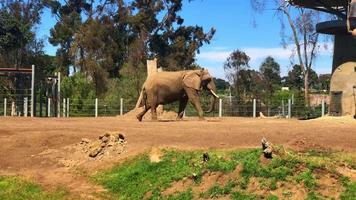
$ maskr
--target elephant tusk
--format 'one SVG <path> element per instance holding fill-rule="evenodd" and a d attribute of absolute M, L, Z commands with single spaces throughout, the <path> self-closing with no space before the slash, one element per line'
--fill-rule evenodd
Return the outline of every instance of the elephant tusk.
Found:
<path fill-rule="evenodd" d="M 221 98 L 212 90 L 209 91 L 214 95 L 212 96 L 215 96 L 217 98 Z"/>

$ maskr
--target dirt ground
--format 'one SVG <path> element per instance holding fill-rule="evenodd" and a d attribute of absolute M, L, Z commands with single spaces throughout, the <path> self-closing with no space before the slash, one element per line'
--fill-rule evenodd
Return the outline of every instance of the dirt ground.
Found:
<path fill-rule="evenodd" d="M 356 152 L 356 121 L 350 117 L 338 118 L 326 118 L 304 121 L 280 119 L 224 118 L 209 118 L 205 121 L 200 121 L 196 118 L 189 118 L 182 121 L 164 120 L 157 122 L 146 121 L 142 122 L 126 117 L 78 118 L 32 118 L 0 117 L 0 175 L 19 175 L 31 178 L 46 187 L 66 186 L 72 193 L 77 194 L 87 199 L 96 198 L 91 194 L 105 190 L 88 180 L 88 175 L 102 169 L 107 168 L 128 158 L 153 148 L 172 148 L 188 150 L 193 149 L 233 149 L 251 147 L 260 147 L 261 138 L 265 137 L 274 144 L 280 144 L 301 151 L 311 148 L 318 149 L 332 149 L 350 152 Z M 107 132 L 124 134 L 127 142 L 124 153 L 113 155 L 102 160 L 76 157 L 72 147 L 81 142 L 83 137 L 93 141 L 100 135 Z"/>

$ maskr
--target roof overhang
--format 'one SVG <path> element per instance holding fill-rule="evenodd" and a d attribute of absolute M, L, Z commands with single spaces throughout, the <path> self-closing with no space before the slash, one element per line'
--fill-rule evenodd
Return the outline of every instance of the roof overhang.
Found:
<path fill-rule="evenodd" d="M 346 11 L 351 0 L 287 0 L 293 5 L 308 8 L 320 11 L 325 12 L 336 15 L 344 19 L 346 19 Z"/>

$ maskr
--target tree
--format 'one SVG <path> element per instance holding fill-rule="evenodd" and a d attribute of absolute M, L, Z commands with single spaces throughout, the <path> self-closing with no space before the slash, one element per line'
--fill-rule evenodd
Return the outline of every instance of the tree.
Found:
<path fill-rule="evenodd" d="M 318 81 L 319 87 L 318 89 L 322 91 L 326 91 L 327 94 L 330 90 L 330 86 L 331 74 L 321 74 L 320 76 L 319 74 Z"/>
<path fill-rule="evenodd" d="M 228 88 L 229 90 L 230 84 L 228 82 L 223 79 L 218 78 L 214 78 L 214 81 L 218 92 L 223 92 L 227 90 Z"/>
<path fill-rule="evenodd" d="M 0 4 L 0 65 L 6 67 L 12 66 L 16 68 L 27 66 L 36 63 L 31 63 L 31 61 L 34 56 L 33 54 L 41 53 L 42 47 L 43 46 L 41 41 L 37 41 L 35 37 L 35 33 L 32 29 L 39 23 L 41 11 L 43 7 L 40 0 L 29 0 L 27 1 L 5 1 Z"/>
<path fill-rule="evenodd" d="M 50 33 L 49 42 L 55 46 L 59 46 L 56 53 L 57 62 L 59 67 L 63 74 L 68 75 L 69 73 L 69 67 L 73 64 L 73 60 L 70 55 L 69 51 L 73 42 L 75 33 L 79 30 L 80 26 L 82 23 L 82 13 L 90 11 L 92 6 L 85 0 L 75 0 L 67 1 L 63 4 L 60 3 L 63 1 L 55 0 L 44 0 L 46 7 L 50 8 L 52 13 L 56 17 L 57 22 L 53 28 L 51 28 Z M 74 66 L 74 72 L 76 69 Z"/>
<path fill-rule="evenodd" d="M 231 82 L 234 89 L 234 92 L 238 100 L 241 100 L 243 91 L 243 86 L 240 84 L 242 80 L 243 74 L 249 67 L 249 65 L 250 57 L 244 52 L 237 49 L 231 53 L 224 64 L 224 69 L 227 79 Z"/>
<path fill-rule="evenodd" d="M 268 98 L 271 99 L 276 90 L 280 87 L 281 82 L 280 71 L 280 65 L 271 57 L 267 57 L 263 62 L 260 67 L 260 72 L 263 78 L 264 86 L 265 86 Z"/>
<path fill-rule="evenodd" d="M 273 0 L 269 1 L 259 0 L 251 0 L 252 8 L 256 11 L 261 12 L 265 9 L 268 2 L 272 2 L 272 4 L 278 15 L 281 23 L 282 31 L 282 42 L 286 47 L 290 41 L 294 43 L 295 47 L 291 55 L 296 55 L 298 59 L 300 69 L 304 78 L 304 98 L 306 103 L 309 107 L 309 73 L 314 61 L 318 51 L 319 46 L 318 45 L 319 35 L 320 34 L 316 33 L 315 26 L 320 20 L 321 16 L 317 11 L 305 9 L 301 7 L 291 7 L 288 1 L 282 0 Z M 285 29 L 285 20 L 286 20 L 291 30 L 291 36 L 286 36 Z"/>
<path fill-rule="evenodd" d="M 301 91 L 301 90 L 303 87 L 303 76 L 301 71 L 301 67 L 298 65 L 294 65 L 291 71 L 288 72 L 288 75 L 286 79 L 286 85 L 291 88 L 294 89 Z"/>

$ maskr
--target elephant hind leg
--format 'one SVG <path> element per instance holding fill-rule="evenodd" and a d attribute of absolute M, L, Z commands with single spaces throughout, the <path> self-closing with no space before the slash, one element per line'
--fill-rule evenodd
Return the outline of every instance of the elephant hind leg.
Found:
<path fill-rule="evenodd" d="M 152 105 L 151 108 L 151 120 L 153 121 L 157 121 L 158 120 L 157 116 L 157 112 L 156 109 L 158 105 Z"/>
<path fill-rule="evenodd" d="M 135 117 L 140 121 L 142 121 L 142 119 L 143 117 L 150 108 L 150 106 L 144 106 L 144 110 Z"/>

